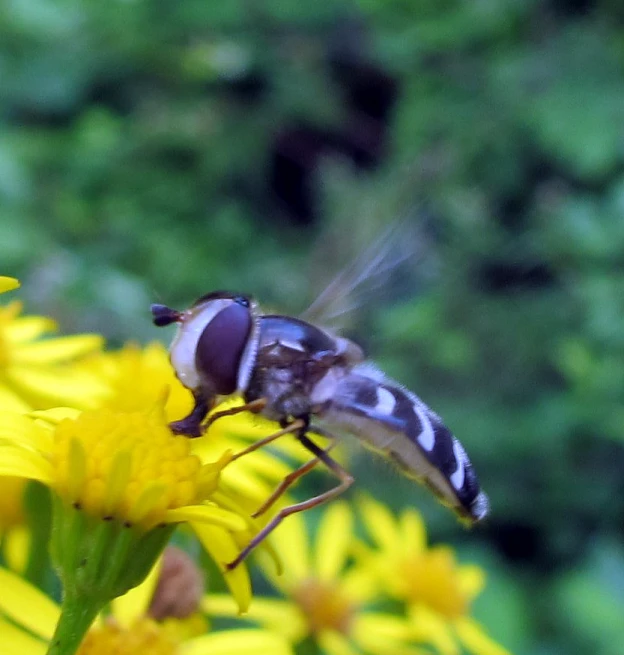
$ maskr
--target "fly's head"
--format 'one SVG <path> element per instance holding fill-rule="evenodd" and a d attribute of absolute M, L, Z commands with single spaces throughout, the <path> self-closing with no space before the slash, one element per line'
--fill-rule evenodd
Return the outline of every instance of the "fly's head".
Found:
<path fill-rule="evenodd" d="M 216 291 L 202 296 L 186 311 L 176 311 L 164 305 L 154 304 L 151 308 L 154 325 L 163 326 L 175 323 L 178 329 L 170 347 L 170 359 L 177 376 L 184 386 L 210 402 L 217 396 L 226 396 L 246 389 L 256 355 L 258 336 L 258 313 L 256 304 L 249 296 L 222 291 Z"/>

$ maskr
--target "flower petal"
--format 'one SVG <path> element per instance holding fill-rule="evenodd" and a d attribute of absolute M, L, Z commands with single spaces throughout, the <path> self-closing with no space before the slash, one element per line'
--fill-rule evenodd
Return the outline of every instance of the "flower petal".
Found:
<path fill-rule="evenodd" d="M 439 615 L 421 604 L 410 607 L 408 611 L 410 620 L 413 638 L 418 641 L 428 643 L 434 646 L 437 651 L 443 655 L 459 655 L 460 649 L 449 623 Z"/>
<path fill-rule="evenodd" d="M 292 642 L 296 643 L 302 640 L 307 634 L 308 630 L 306 621 L 299 608 L 290 601 L 279 598 L 263 598 L 254 596 L 248 612 L 243 617 L 282 634 Z M 232 617 L 238 614 L 235 604 L 231 596 L 226 594 L 207 594 L 202 601 L 202 608 L 209 616 L 217 616 Z"/>
<path fill-rule="evenodd" d="M 19 447 L 5 446 L 0 441 L 0 475 L 16 476 L 39 481 L 49 486 L 53 479 L 53 472 L 50 463 L 38 454 Z"/>
<path fill-rule="evenodd" d="M 191 526 L 204 547 L 223 572 L 225 581 L 238 605 L 241 614 L 247 611 L 251 598 L 251 586 L 247 569 L 244 563 L 229 572 L 225 568 L 225 564 L 234 560 L 239 555 L 239 548 L 231 534 L 222 528 L 207 524 L 201 524 L 194 522 Z"/>
<path fill-rule="evenodd" d="M 37 403 L 44 401 L 49 405 L 66 405 L 70 399 L 73 406 L 83 408 L 88 408 L 94 405 L 96 399 L 101 398 L 107 390 L 106 384 L 89 373 L 72 367 L 58 367 L 44 368 L 21 365 L 14 365 L 7 373 L 7 377 L 15 388 L 26 396 L 27 401 L 31 399 Z"/>
<path fill-rule="evenodd" d="M 57 323 L 51 318 L 36 316 L 25 316 L 14 320 L 3 327 L 3 333 L 8 342 L 14 345 L 25 343 L 36 339 L 45 334 L 57 330 Z"/>
<path fill-rule="evenodd" d="M 56 425 L 66 418 L 74 420 L 79 416 L 81 410 L 69 407 L 57 407 L 45 410 L 39 410 L 31 411 L 29 415 L 44 422 L 52 425 Z"/>
<path fill-rule="evenodd" d="M 0 608 L 5 615 L 34 633 L 46 639 L 51 639 L 60 616 L 60 609 L 50 598 L 18 576 L 3 568 L 0 568 L 0 588 L 2 592 L 0 596 Z"/>
<path fill-rule="evenodd" d="M 0 414 L 0 440 L 5 440 L 12 443 L 20 445 L 31 450 L 40 450 L 45 452 L 49 451 L 52 444 L 52 438 L 49 432 L 37 425 L 26 415 L 13 412 L 6 412 L 2 411 Z"/>
<path fill-rule="evenodd" d="M 53 338 L 25 344 L 15 351 L 15 361 L 21 364 L 44 364 L 59 363 L 85 355 L 102 348 L 105 340 L 100 335 L 92 334 L 77 335 Z"/>
<path fill-rule="evenodd" d="M 400 516 L 399 520 L 402 537 L 403 551 L 407 556 L 412 557 L 426 549 L 427 545 L 427 539 L 426 528 L 423 520 L 419 513 L 411 509 L 406 509 Z"/>
<path fill-rule="evenodd" d="M 4 550 L 3 554 L 10 569 L 22 574 L 26 566 L 31 542 L 31 531 L 25 526 L 15 526 L 3 534 L 4 546 Z"/>
<path fill-rule="evenodd" d="M 247 529 L 247 525 L 243 517 L 224 509 L 215 506 L 205 505 L 192 505 L 168 510 L 165 517 L 165 521 L 169 523 L 194 522 L 219 526 L 226 529 L 234 531 L 242 531 Z"/>
<path fill-rule="evenodd" d="M 359 651 L 351 646 L 347 637 L 335 631 L 323 630 L 317 637 L 317 641 L 321 651 L 327 655 L 359 655 Z"/>
<path fill-rule="evenodd" d="M 390 511 L 386 506 L 369 496 L 363 496 L 359 502 L 362 517 L 368 532 L 379 547 L 390 552 L 396 551 L 399 546 L 401 538 L 397 523 Z"/>
<path fill-rule="evenodd" d="M 458 634 L 462 642 L 468 650 L 476 655 L 511 655 L 509 651 L 489 637 L 479 623 L 468 617 L 464 617 L 455 621 L 455 626 Z"/>
<path fill-rule="evenodd" d="M 461 591 L 466 597 L 470 601 L 476 597 L 484 588 L 486 581 L 486 576 L 484 571 L 479 566 L 473 565 L 463 565 L 459 568 L 458 575 L 458 580 Z"/>
<path fill-rule="evenodd" d="M 327 581 L 336 579 L 346 564 L 349 546 L 353 536 L 353 514 L 348 504 L 343 501 L 334 503 L 328 507 L 319 526 L 316 538 L 315 569 L 319 579 Z"/>
<path fill-rule="evenodd" d="M 21 413 L 28 412 L 32 407 L 27 403 L 17 394 L 10 388 L 0 384 L 0 410 Z"/>
<path fill-rule="evenodd" d="M 159 559 L 143 582 L 126 593 L 116 598 L 112 602 L 112 613 L 115 619 L 124 627 L 128 627 L 139 618 L 146 615 L 157 584 L 159 576 L 161 571 L 162 557 Z"/>
<path fill-rule="evenodd" d="M 363 651 L 374 653 L 378 655 L 394 655 L 399 652 L 403 655 L 426 655 L 426 651 L 416 646 L 411 637 L 411 628 L 406 619 L 395 615 L 371 612 L 359 614 L 355 619 L 351 632 L 353 640 Z"/>
<path fill-rule="evenodd" d="M 0 276 L 0 293 L 2 293 L 13 290 L 20 287 L 20 283 L 16 278 L 4 276 Z"/>
<path fill-rule="evenodd" d="M 292 650 L 289 644 L 283 637 L 263 630 L 247 629 L 243 630 L 230 630 L 211 633 L 187 641 L 178 647 L 181 655 L 243 655 L 253 653 L 257 655 L 292 655 Z"/>
<path fill-rule="evenodd" d="M 13 624 L 7 621 L 0 619 L 0 642 L 2 645 L 2 651 L 3 655 L 44 655 L 47 650 L 47 644 L 22 630 Z"/>
<path fill-rule="evenodd" d="M 283 575 L 279 576 L 274 575 L 272 567 L 263 566 L 263 570 L 277 588 L 286 590 L 298 581 L 302 580 L 308 577 L 310 573 L 310 554 L 306 524 L 300 514 L 293 514 L 285 519 L 274 532 L 275 537 L 272 542 L 283 567 Z"/>

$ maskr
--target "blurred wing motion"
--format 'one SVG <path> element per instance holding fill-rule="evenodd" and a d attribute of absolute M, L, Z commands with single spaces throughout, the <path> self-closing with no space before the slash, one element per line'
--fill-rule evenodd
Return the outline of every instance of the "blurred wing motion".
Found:
<path fill-rule="evenodd" d="M 418 230 L 405 219 L 394 222 L 366 247 L 349 265 L 339 272 L 300 316 L 302 320 L 333 330 L 340 331 L 359 309 L 371 304 L 378 297 L 389 290 L 391 279 L 402 275 L 408 278 L 413 278 L 417 266 L 422 262 L 426 239 L 423 230 Z M 323 266 L 327 258 L 323 257 Z M 323 251 L 322 239 L 320 250 Z"/>

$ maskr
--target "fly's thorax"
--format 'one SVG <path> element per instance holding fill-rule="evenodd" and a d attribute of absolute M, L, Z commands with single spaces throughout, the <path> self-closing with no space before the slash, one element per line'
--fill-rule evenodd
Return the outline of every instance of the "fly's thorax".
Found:
<path fill-rule="evenodd" d="M 278 315 L 265 315 L 260 317 L 260 336 L 253 369 L 244 398 L 249 401 L 262 397 L 267 401 L 263 414 L 274 420 L 281 420 L 294 416 L 300 416 L 311 413 L 316 403 L 325 399 L 332 385 L 331 379 L 335 371 L 345 366 L 345 346 L 340 342 L 347 341 L 335 337 L 324 330 L 297 318 Z"/>
<path fill-rule="evenodd" d="M 203 297 L 187 310 L 179 314 L 177 331 L 170 348 L 170 359 L 178 377 L 184 386 L 194 391 L 199 390 L 210 396 L 226 396 L 244 388 L 248 382 L 256 352 L 258 337 L 258 322 L 256 307 L 248 297 L 223 292 L 216 292 Z"/>
<path fill-rule="evenodd" d="M 261 350 L 268 352 L 276 347 L 285 351 L 289 351 L 294 354 L 298 352 L 307 357 L 313 357 L 320 353 L 337 352 L 337 340 L 330 334 L 318 327 L 294 317 L 279 315 L 263 315 L 260 320 L 260 329 L 259 346 Z"/>

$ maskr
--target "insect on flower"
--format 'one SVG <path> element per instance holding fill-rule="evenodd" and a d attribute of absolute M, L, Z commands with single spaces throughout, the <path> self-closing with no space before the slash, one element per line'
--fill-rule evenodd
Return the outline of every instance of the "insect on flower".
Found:
<path fill-rule="evenodd" d="M 228 566 L 233 569 L 288 515 L 311 508 L 340 494 L 353 483 L 353 477 L 329 455 L 337 434 L 345 432 L 356 436 L 367 446 L 391 459 L 405 475 L 424 484 L 465 522 L 470 524 L 485 518 L 489 507 L 488 498 L 481 489 L 466 451 L 437 415 L 413 393 L 388 377 L 365 357 L 358 344 L 334 332 L 296 317 L 264 313 L 250 296 L 222 291 L 214 291 L 201 297 L 186 311 L 177 311 L 160 304 L 152 305 L 153 322 L 159 327 L 175 323 L 179 326 L 170 348 L 170 359 L 178 378 L 194 394 L 195 406 L 189 415 L 170 424 L 174 432 L 192 437 L 200 436 L 212 422 L 222 417 L 245 411 L 258 413 L 281 424 L 281 430 L 253 444 L 235 457 L 256 449 L 286 434 L 293 434 L 314 457 L 289 475 L 254 515 L 262 515 L 299 478 L 321 461 L 339 478 L 339 485 L 320 495 L 282 509 L 251 541 Z M 245 404 L 213 413 L 206 422 L 207 413 L 232 394 L 241 394 Z M 321 434 L 331 441 L 323 450 L 308 437 L 309 433 Z"/>

